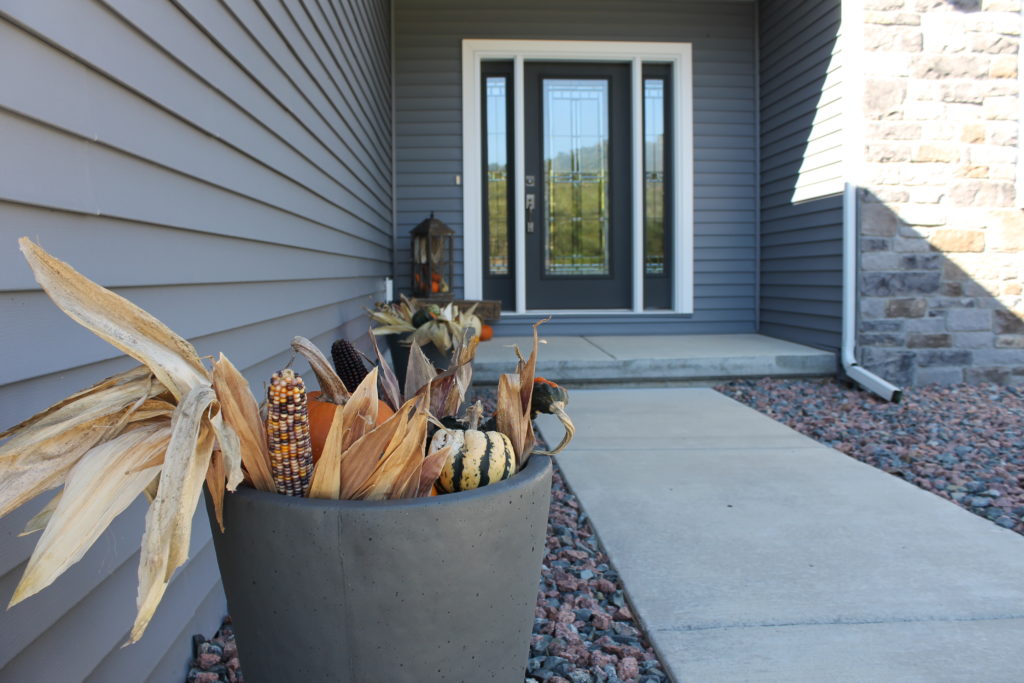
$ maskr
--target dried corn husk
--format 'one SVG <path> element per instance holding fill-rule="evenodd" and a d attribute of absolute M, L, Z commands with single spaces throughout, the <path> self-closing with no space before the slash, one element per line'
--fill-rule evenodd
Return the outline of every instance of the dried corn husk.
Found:
<path fill-rule="evenodd" d="M 517 469 L 521 471 L 529 458 L 535 442 L 530 410 L 534 377 L 539 343 L 538 328 L 546 319 L 536 323 L 533 327 L 533 342 L 531 354 L 528 359 L 524 359 L 516 347 L 516 353 L 519 358 L 517 373 L 500 375 L 497 397 L 497 428 L 509 437 L 517 457 Z"/>
<path fill-rule="evenodd" d="M 242 463 L 249 475 L 252 484 L 256 489 L 266 491 L 276 491 L 269 465 L 269 457 L 263 421 L 260 416 L 258 404 L 243 376 L 222 353 L 212 370 L 212 382 L 226 420 L 234 427 L 240 441 L 240 452 Z"/>
<path fill-rule="evenodd" d="M 91 387 L 75 393 L 59 401 L 45 410 L 7 429 L 0 433 L 0 440 L 7 438 L 16 432 L 23 431 L 28 427 L 35 425 L 50 424 L 63 421 L 61 417 L 46 419 L 61 408 L 86 397 L 103 391 L 114 386 L 137 379 L 149 378 L 152 374 L 147 367 L 141 365 L 102 380 Z"/>
<path fill-rule="evenodd" d="M 13 600 L 20 600 L 44 587 L 80 557 L 108 523 L 141 492 L 152 499 L 140 556 L 139 609 L 129 642 L 137 641 L 151 618 L 173 571 L 187 559 L 192 516 L 210 465 L 215 438 L 224 459 L 216 461 L 210 477 L 233 489 L 242 479 L 242 449 L 233 422 L 244 425 L 250 420 L 241 409 L 222 416 L 210 375 L 191 345 L 149 314 L 123 298 L 95 284 L 24 237 L 19 244 L 37 280 L 56 305 L 77 322 L 145 365 L 115 376 L 71 396 L 2 434 L 9 439 L 0 448 L 0 515 L 49 488 L 65 483 L 66 489 L 29 524 L 29 530 L 42 528 L 43 534 Z M 84 482 L 97 482 L 87 499 L 80 492 Z M 238 382 L 225 383 L 225 396 L 238 392 Z M 140 446 L 141 438 L 147 444 L 164 443 L 165 449 Z"/>
<path fill-rule="evenodd" d="M 62 484 L 68 472 L 88 450 L 98 443 L 115 436 L 125 414 L 141 400 L 164 392 L 163 386 L 150 381 L 153 375 L 133 372 L 122 374 L 117 382 L 102 381 L 97 387 L 109 382 L 103 389 L 82 391 L 76 399 L 68 399 L 25 421 L 19 430 L 9 430 L 10 438 L 0 446 L 0 516 L 5 515 L 39 494 Z"/>
<path fill-rule="evenodd" d="M 154 373 L 159 381 L 179 400 L 193 387 L 209 383 L 207 372 L 191 344 L 175 334 L 160 321 L 120 296 L 92 282 L 64 263 L 54 258 L 26 238 L 22 238 L 18 243 L 38 282 L 50 297 L 68 316 L 120 350 L 144 364 Z"/>
<path fill-rule="evenodd" d="M 370 337 L 377 360 L 377 366 L 380 372 L 380 383 L 383 394 L 381 397 L 393 410 L 397 411 L 402 404 L 401 389 L 398 385 L 398 382 L 393 370 L 384 357 L 376 340 L 376 335 L 371 334 Z"/>
<path fill-rule="evenodd" d="M 341 491 L 341 460 L 343 452 L 342 444 L 344 436 L 344 411 L 335 409 L 332 422 L 319 460 L 315 466 L 308 496 L 313 498 L 332 499 L 340 499 Z"/>
<path fill-rule="evenodd" d="M 417 394 L 422 388 L 430 383 L 437 375 L 436 369 L 417 345 L 410 346 L 405 380 L 404 395 L 407 400 Z"/>
<path fill-rule="evenodd" d="M 309 363 L 318 380 L 321 391 L 321 400 L 327 401 L 338 404 L 343 404 L 349 397 L 349 392 L 333 367 L 332 363 L 326 357 L 312 342 L 304 337 L 296 336 L 291 342 L 292 349 L 304 357 Z"/>
<path fill-rule="evenodd" d="M 23 530 L 18 537 L 24 537 L 43 530 L 49 522 L 58 505 L 63 494 L 63 489 L 55 494 L 42 510 L 30 519 Z"/>
<path fill-rule="evenodd" d="M 223 519 L 223 507 L 226 484 L 226 470 L 223 455 L 221 451 L 214 449 L 211 455 L 209 466 L 206 473 L 206 484 L 214 507 L 215 519 L 222 534 L 225 530 Z"/>
<path fill-rule="evenodd" d="M 171 435 L 168 423 L 129 431 L 89 450 L 68 478 L 54 511 L 36 545 L 10 603 L 14 605 L 49 585 L 68 568 L 82 557 L 113 519 L 132 503 L 156 476 L 157 466 L 139 470 L 138 465 L 151 459 L 153 454 L 166 448 Z"/>
<path fill-rule="evenodd" d="M 146 517 L 146 527 L 142 541 L 139 571 L 138 613 L 128 642 L 136 642 L 142 635 L 163 595 L 175 569 L 186 561 L 191 531 L 191 521 L 209 466 L 213 448 L 213 430 L 204 418 L 216 396 L 211 386 L 197 386 L 184 397 L 172 421 L 170 440 L 166 450 L 159 489 Z"/>
<path fill-rule="evenodd" d="M 377 371 L 375 368 L 362 382 L 343 409 L 336 411 L 323 452 L 314 472 L 310 497 L 380 500 L 418 496 L 423 486 L 423 478 L 430 477 L 431 486 L 444 463 L 447 453 L 424 459 L 427 421 L 431 418 L 424 407 L 429 403 L 429 384 L 422 396 L 409 401 L 383 423 L 375 426 L 378 403 L 377 394 Z"/>

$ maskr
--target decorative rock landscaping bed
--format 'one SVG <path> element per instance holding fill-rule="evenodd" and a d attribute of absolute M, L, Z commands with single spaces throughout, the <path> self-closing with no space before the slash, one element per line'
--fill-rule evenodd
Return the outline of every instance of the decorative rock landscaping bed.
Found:
<path fill-rule="evenodd" d="M 822 443 L 952 501 L 998 525 L 1024 534 L 1024 388 L 989 384 L 971 385 L 936 385 L 906 388 L 901 404 L 890 404 L 864 391 L 835 380 L 764 380 L 739 380 L 720 385 L 715 389 Z"/>
<path fill-rule="evenodd" d="M 526 681 L 546 681 L 550 683 L 632 682 L 657 683 L 668 680 L 656 656 L 626 603 L 619 577 L 601 548 L 586 516 L 556 467 L 553 483 L 547 542 L 548 553 L 545 557 Z"/>

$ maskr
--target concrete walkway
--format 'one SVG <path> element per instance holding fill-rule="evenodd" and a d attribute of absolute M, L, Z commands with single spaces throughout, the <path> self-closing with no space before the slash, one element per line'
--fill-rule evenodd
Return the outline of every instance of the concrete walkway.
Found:
<path fill-rule="evenodd" d="M 857 682 L 1024 681 L 1024 539 L 931 494 L 826 447 L 710 389 L 696 388 L 574 390 L 569 410 L 578 429 L 575 442 L 557 460 L 620 574 L 635 609 L 674 680 L 690 682 Z M 560 435 L 556 422 L 540 424 L 550 441 Z"/>
<path fill-rule="evenodd" d="M 703 335 L 548 336 L 539 354 L 538 373 L 571 386 L 600 384 L 693 382 L 711 379 L 772 376 L 783 377 L 832 375 L 837 367 L 834 353 L 758 334 L 714 334 Z M 496 337 L 479 346 L 474 364 L 474 381 L 480 384 L 496 384 L 499 374 L 510 371 L 514 363 L 513 344 L 528 353 L 533 338 L 521 337 Z"/>

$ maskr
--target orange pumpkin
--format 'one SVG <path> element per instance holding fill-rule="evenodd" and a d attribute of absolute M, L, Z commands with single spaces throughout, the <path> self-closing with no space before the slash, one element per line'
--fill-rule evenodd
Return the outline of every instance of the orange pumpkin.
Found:
<path fill-rule="evenodd" d="M 310 430 L 310 436 L 314 462 L 318 461 L 325 445 L 334 417 L 335 411 L 339 406 L 331 402 L 317 400 L 321 394 L 320 390 L 307 393 L 307 402 Z M 379 400 L 376 424 L 380 425 L 395 413 L 385 401 Z"/>
<path fill-rule="evenodd" d="M 481 328 L 480 335 L 480 341 L 486 341 L 490 340 L 493 336 L 494 332 L 493 327 L 488 324 L 483 324 Z"/>

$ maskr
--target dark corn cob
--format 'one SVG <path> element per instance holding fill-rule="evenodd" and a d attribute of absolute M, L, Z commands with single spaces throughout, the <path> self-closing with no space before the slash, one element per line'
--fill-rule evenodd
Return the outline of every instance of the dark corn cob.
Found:
<path fill-rule="evenodd" d="M 331 350 L 332 359 L 337 373 L 346 387 L 350 392 L 354 391 L 368 374 L 367 370 L 360 354 L 347 339 L 339 339 L 333 343 Z"/>
<path fill-rule="evenodd" d="M 303 380 L 290 369 L 285 369 L 272 375 L 268 393 L 266 426 L 273 478 L 279 493 L 294 496 L 305 496 L 312 476 L 313 463 L 306 394 Z"/>

